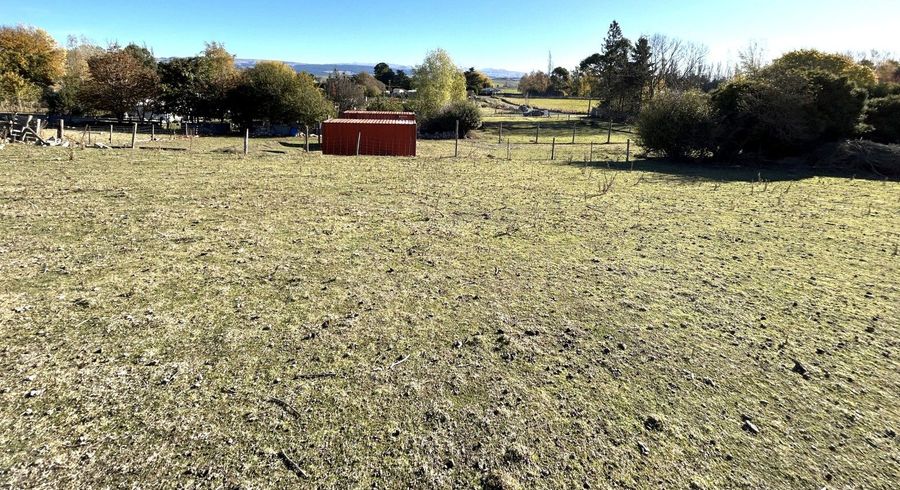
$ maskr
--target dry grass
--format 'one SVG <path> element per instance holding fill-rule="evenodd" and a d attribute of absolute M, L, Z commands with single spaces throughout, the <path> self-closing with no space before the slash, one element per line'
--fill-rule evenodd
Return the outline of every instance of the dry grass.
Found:
<path fill-rule="evenodd" d="M 508 96 L 503 99 L 510 103 L 521 105 L 527 105 L 534 108 L 546 110 L 577 114 L 588 114 L 589 99 L 552 98 L 526 97 L 517 97 L 513 98 Z M 596 107 L 598 101 L 593 101 L 590 107 Z"/>
<path fill-rule="evenodd" d="M 638 162 L 635 169 L 535 161 L 544 150 L 523 146 L 512 162 L 498 156 L 502 146 L 464 144 L 464 159 L 445 158 L 453 143 L 425 142 L 419 159 L 321 157 L 275 141 L 256 141 L 249 159 L 227 152 L 241 147 L 238 139 L 195 140 L 192 151 L 74 151 L 8 146 L 0 153 L 0 487 L 361 487 L 640 488 L 890 488 L 898 479 L 900 291 L 900 194 L 897 183 L 725 168 L 704 169 Z M 748 416 L 759 434 L 743 429 Z"/>

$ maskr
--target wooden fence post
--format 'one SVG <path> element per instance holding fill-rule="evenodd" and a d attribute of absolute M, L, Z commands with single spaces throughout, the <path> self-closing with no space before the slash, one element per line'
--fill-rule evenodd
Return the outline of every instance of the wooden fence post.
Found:
<path fill-rule="evenodd" d="M 155 140 L 155 123 L 151 123 L 151 141 Z"/>
<path fill-rule="evenodd" d="M 305 133 L 304 131 L 305 137 L 305 150 L 308 154 L 310 150 L 309 145 L 309 126 L 305 124 Z"/>
<path fill-rule="evenodd" d="M 630 146 L 631 140 L 629 139 L 627 140 L 626 155 L 626 163 L 630 162 Z"/>
<path fill-rule="evenodd" d="M 551 161 L 554 160 L 555 160 L 555 152 L 556 140 L 555 136 L 552 140 L 551 157 Z"/>
<path fill-rule="evenodd" d="M 458 157 L 459 139 L 459 120 L 456 121 L 455 138 L 455 152 L 454 157 Z"/>
<path fill-rule="evenodd" d="M 504 123 L 500 122 L 499 129 L 498 144 L 501 144 L 502 142 L 503 128 L 503 124 Z"/>
<path fill-rule="evenodd" d="M 358 132 L 358 135 L 356 147 L 356 154 L 357 158 L 360 154 L 361 138 L 361 132 Z"/>
<path fill-rule="evenodd" d="M 112 124 L 110 124 L 109 129 L 109 144 L 112 145 L 113 133 L 114 128 Z"/>
<path fill-rule="evenodd" d="M 249 128 L 246 128 L 245 131 L 244 140 L 243 153 L 245 156 L 248 155 L 249 151 Z"/>
<path fill-rule="evenodd" d="M 62 140 L 64 136 L 64 125 L 65 123 L 63 119 L 60 119 L 57 131 L 57 139 Z"/>
<path fill-rule="evenodd" d="M 576 136 L 577 126 L 577 122 L 575 122 L 574 124 L 573 122 L 572 141 L 573 146 L 576 142 Z"/>
<path fill-rule="evenodd" d="M 36 120 L 36 133 L 38 137 L 38 138 L 43 139 L 42 136 L 42 121 L 39 117 Z"/>
<path fill-rule="evenodd" d="M 131 140 L 131 149 L 135 149 L 136 147 L 136 140 L 138 125 L 138 123 L 133 123 L 133 128 Z"/>
<path fill-rule="evenodd" d="M 607 144 L 610 144 L 611 142 L 612 124 L 613 126 L 612 116 L 610 116 L 608 126 L 608 133 Z"/>

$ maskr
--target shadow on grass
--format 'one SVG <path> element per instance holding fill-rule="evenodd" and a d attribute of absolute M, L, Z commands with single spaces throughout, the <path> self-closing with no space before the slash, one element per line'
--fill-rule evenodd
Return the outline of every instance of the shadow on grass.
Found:
<path fill-rule="evenodd" d="M 150 146 L 140 146 L 139 149 L 144 150 L 169 151 L 167 152 L 184 152 L 188 151 L 188 148 L 174 147 Z M 113 148 L 120 149 L 126 149 L 131 148 L 126 146 L 122 146 Z"/>
<path fill-rule="evenodd" d="M 303 150 L 306 146 L 305 143 L 292 143 L 280 141 L 278 145 L 289 148 L 299 149 Z M 315 151 L 321 151 L 321 145 L 318 143 L 314 143 L 310 142 L 309 145 L 310 152 Z"/>
<path fill-rule="evenodd" d="M 817 167 L 801 161 L 794 161 L 775 163 L 743 164 L 674 162 L 660 159 L 643 159 L 630 163 L 605 161 L 560 163 L 568 166 L 594 168 L 605 168 L 627 172 L 631 171 L 650 172 L 667 175 L 681 181 L 745 182 L 768 181 L 772 182 L 785 181 L 797 181 L 817 177 L 827 177 L 887 181 L 899 180 L 862 169 L 851 169 L 831 167 Z"/>
<path fill-rule="evenodd" d="M 563 119 L 535 117 L 526 120 L 508 121 L 502 122 L 504 132 L 534 132 L 539 123 L 543 134 L 551 136 L 558 135 L 566 136 L 571 134 L 574 122 L 578 131 L 588 131 L 592 133 L 605 135 L 608 129 L 608 124 L 600 120 L 577 116 L 573 116 L 570 120 Z M 497 132 L 501 123 L 496 121 L 484 122 L 481 131 Z M 612 133 L 634 134 L 629 126 L 620 124 L 613 124 Z M 602 143 L 599 139 L 596 143 Z"/>

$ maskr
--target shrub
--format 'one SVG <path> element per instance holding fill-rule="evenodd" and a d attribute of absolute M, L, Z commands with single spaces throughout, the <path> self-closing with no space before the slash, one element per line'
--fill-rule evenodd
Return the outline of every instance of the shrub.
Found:
<path fill-rule="evenodd" d="M 874 141 L 882 143 L 900 143 L 900 95 L 893 95 L 888 97 L 871 100 L 866 111 L 866 116 L 865 121 L 872 129 L 868 136 Z"/>
<path fill-rule="evenodd" d="M 386 97 L 378 97 L 369 100 L 367 107 L 367 110 L 372 111 L 387 111 L 400 112 L 405 110 L 402 102 L 399 99 Z"/>
<path fill-rule="evenodd" d="M 712 104 L 721 119 L 716 134 L 720 157 L 731 158 L 743 153 L 757 153 L 770 157 L 780 157 L 802 153 L 826 142 L 854 136 L 862 116 L 867 94 L 848 78 L 821 71 L 780 70 L 770 67 L 749 78 L 740 78 L 727 83 L 712 95 Z"/>
<path fill-rule="evenodd" d="M 427 119 L 433 117 L 446 105 L 455 101 L 464 101 L 466 97 L 466 81 L 464 76 L 458 69 L 446 51 L 438 49 L 428 54 L 422 64 L 416 67 L 411 82 L 413 87 L 417 90 L 416 99 L 417 113 Z"/>
<path fill-rule="evenodd" d="M 336 69 L 326 80 L 324 86 L 325 92 L 330 100 L 336 103 L 340 112 L 362 108 L 365 102 L 366 96 L 366 90 L 364 86 L 358 84 L 350 77 L 342 73 L 338 73 Z"/>
<path fill-rule="evenodd" d="M 456 127 L 456 121 L 459 121 L 459 132 L 460 136 L 464 136 L 470 131 L 477 129 L 481 127 L 481 113 L 479 107 L 474 103 L 470 101 L 461 101 L 451 103 L 443 108 L 434 116 L 424 121 L 422 125 L 422 133 L 429 134 L 446 134 L 453 138 Z"/>
<path fill-rule="evenodd" d="M 890 82 L 886 83 L 881 83 L 869 89 L 869 95 L 871 99 L 882 98 L 887 97 L 893 95 L 900 95 L 900 83 Z"/>
<path fill-rule="evenodd" d="M 229 104 L 235 121 L 248 128 L 255 120 L 264 120 L 274 124 L 307 124 L 311 125 L 323 120 L 333 113 L 333 107 L 318 87 L 314 78 L 307 74 L 299 74 L 286 64 L 278 62 L 260 62 L 253 67 L 243 71 L 237 85 L 229 92 Z"/>
<path fill-rule="evenodd" d="M 0 73 L 0 110 L 13 112 L 33 110 L 36 109 L 41 95 L 41 88 L 15 73 L 11 72 Z"/>
<path fill-rule="evenodd" d="M 768 70 L 812 72 L 819 72 L 831 74 L 841 78 L 846 78 L 861 88 L 873 87 L 877 82 L 875 71 L 871 67 L 855 62 L 852 57 L 842 54 L 827 53 L 816 50 L 800 50 L 787 53 L 774 61 Z"/>
<path fill-rule="evenodd" d="M 636 122 L 639 141 L 642 147 L 649 152 L 661 155 L 676 160 L 706 158 L 714 151 L 712 132 L 714 125 L 714 114 L 710 106 L 708 97 L 703 93 L 692 91 L 690 92 L 670 92 L 661 94 L 644 107 Z"/>
<path fill-rule="evenodd" d="M 884 176 L 900 176 L 900 145 L 886 145 L 864 140 L 852 140 L 826 144 L 813 154 L 812 163 L 816 166 L 840 169 L 846 171 L 870 172 Z"/>
<path fill-rule="evenodd" d="M 815 94 L 815 104 L 813 116 L 818 122 L 817 126 L 822 140 L 831 141 L 853 136 L 857 133 L 857 127 L 862 120 L 868 95 L 864 89 L 857 88 L 852 80 L 843 76 L 836 76 L 825 73 L 815 73 L 810 78 L 811 88 Z"/>
<path fill-rule="evenodd" d="M 363 87 L 364 89 L 365 96 L 370 97 L 379 97 L 383 95 L 386 89 L 386 85 L 368 73 L 364 72 L 360 72 L 352 77 L 353 82 Z"/>

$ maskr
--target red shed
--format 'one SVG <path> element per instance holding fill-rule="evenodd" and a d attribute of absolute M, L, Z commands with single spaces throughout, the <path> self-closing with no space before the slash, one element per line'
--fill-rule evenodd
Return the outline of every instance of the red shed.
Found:
<path fill-rule="evenodd" d="M 345 111 L 341 116 L 341 118 L 348 119 L 371 119 L 394 120 L 410 120 L 415 121 L 416 117 L 415 113 L 411 112 L 379 111 Z"/>
<path fill-rule="evenodd" d="M 323 123 L 323 135 L 322 148 L 323 154 L 334 155 L 356 155 L 358 150 L 359 155 L 416 156 L 416 142 L 417 126 L 415 120 L 353 119 L 340 118 L 328 120 Z"/>

